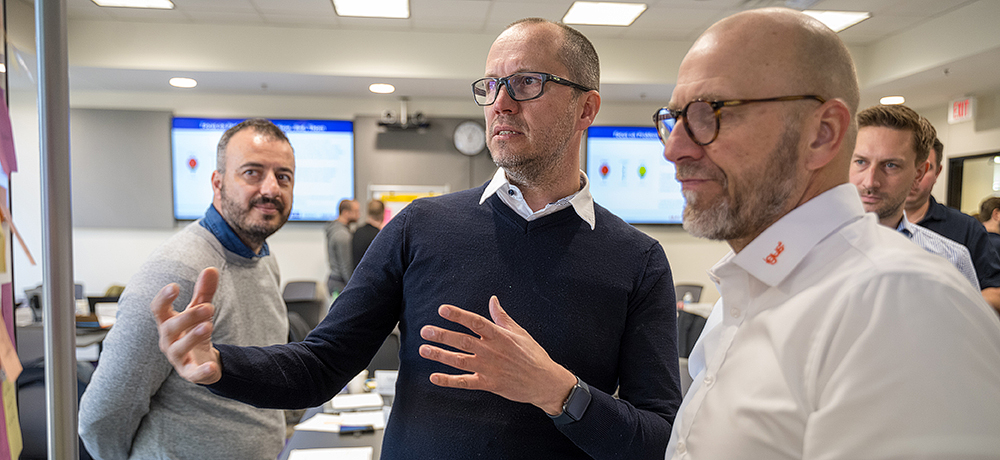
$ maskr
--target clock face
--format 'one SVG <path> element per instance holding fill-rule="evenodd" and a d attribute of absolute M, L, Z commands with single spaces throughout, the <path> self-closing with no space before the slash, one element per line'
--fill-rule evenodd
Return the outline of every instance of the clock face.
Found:
<path fill-rule="evenodd" d="M 484 149 L 486 142 L 485 130 L 482 125 L 474 121 L 468 120 L 460 123 L 456 128 L 453 135 L 454 144 L 457 150 L 462 153 L 470 156 L 478 154 Z"/>

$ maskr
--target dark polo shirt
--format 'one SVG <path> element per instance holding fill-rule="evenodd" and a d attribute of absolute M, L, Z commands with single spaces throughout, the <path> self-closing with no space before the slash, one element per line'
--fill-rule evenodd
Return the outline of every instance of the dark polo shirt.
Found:
<path fill-rule="evenodd" d="M 969 249 L 972 260 L 975 267 L 981 288 L 1000 287 L 1000 256 L 992 244 L 984 227 L 978 220 L 959 211 L 939 203 L 932 196 L 926 215 L 918 224 L 965 246 Z"/>

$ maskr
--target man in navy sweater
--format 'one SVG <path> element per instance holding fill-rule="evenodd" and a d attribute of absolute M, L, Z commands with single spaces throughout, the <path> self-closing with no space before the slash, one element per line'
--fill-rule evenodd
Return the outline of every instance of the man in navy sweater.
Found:
<path fill-rule="evenodd" d="M 400 368 L 392 413 L 383 439 L 382 458 L 627 458 L 631 459 L 662 458 L 680 398 L 673 284 L 665 254 L 658 242 L 636 230 L 593 202 L 578 156 L 582 132 L 591 125 L 600 107 L 598 58 L 589 40 L 571 27 L 530 18 L 511 25 L 494 42 L 487 59 L 485 77 L 472 84 L 476 102 L 484 108 L 490 152 L 499 169 L 491 182 L 478 188 L 412 203 L 380 232 L 327 317 L 303 342 L 283 346 L 243 348 L 210 343 L 214 271 L 206 270 L 189 307 L 181 314 L 168 309 L 177 289 L 167 286 L 152 305 L 160 323 L 161 347 L 181 375 L 220 394 L 261 407 L 312 407 L 329 399 L 369 361 L 398 320 L 401 333 Z"/>

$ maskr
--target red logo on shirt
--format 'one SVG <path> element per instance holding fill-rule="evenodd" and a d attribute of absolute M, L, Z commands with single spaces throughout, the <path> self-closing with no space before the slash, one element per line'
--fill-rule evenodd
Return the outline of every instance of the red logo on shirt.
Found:
<path fill-rule="evenodd" d="M 775 249 L 775 251 L 764 258 L 765 262 L 771 265 L 777 264 L 777 259 L 780 254 L 784 251 L 784 247 L 783 243 L 779 241 Z"/>

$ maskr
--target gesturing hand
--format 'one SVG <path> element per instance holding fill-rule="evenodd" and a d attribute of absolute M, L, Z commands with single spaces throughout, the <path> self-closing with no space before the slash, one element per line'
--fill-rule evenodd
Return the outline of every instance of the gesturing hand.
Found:
<path fill-rule="evenodd" d="M 533 404 L 551 415 L 559 414 L 562 410 L 562 405 L 577 380 L 572 373 L 553 361 L 542 347 L 502 309 L 496 296 L 492 296 L 488 305 L 493 322 L 481 316 L 451 305 L 439 306 L 439 315 L 448 320 L 462 325 L 474 332 L 478 337 L 428 325 L 421 328 L 421 338 L 446 345 L 465 352 L 453 352 L 431 345 L 422 345 L 419 350 L 420 356 L 472 373 L 459 375 L 435 373 L 429 377 L 433 384 L 445 387 L 488 391 L 513 401 Z"/>
<path fill-rule="evenodd" d="M 211 321 L 214 311 L 211 302 L 218 285 L 219 274 L 217 269 L 210 267 L 202 271 L 196 282 L 191 301 L 183 312 L 175 312 L 172 307 L 172 303 L 177 297 L 180 288 L 175 284 L 170 284 L 161 289 L 151 303 L 151 309 L 158 325 L 159 337 L 159 347 L 180 376 L 194 383 L 209 384 L 217 382 L 221 377 L 221 367 L 218 352 L 211 344 L 211 335 L 213 326 Z"/>

